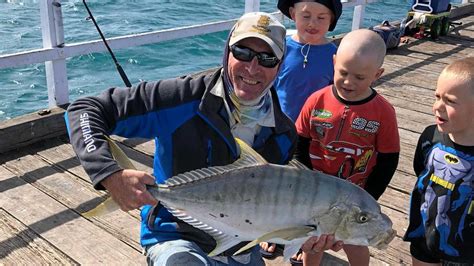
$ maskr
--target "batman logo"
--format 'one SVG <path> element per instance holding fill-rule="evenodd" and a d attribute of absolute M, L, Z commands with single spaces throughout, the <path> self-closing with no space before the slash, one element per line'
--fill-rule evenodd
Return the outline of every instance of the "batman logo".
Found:
<path fill-rule="evenodd" d="M 445 161 L 449 164 L 457 164 L 459 163 L 459 159 L 454 155 L 450 154 L 446 154 L 444 157 Z"/>

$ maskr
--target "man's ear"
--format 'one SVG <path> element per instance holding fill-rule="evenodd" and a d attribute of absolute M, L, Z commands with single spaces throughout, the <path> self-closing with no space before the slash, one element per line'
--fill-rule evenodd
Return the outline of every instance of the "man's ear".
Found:
<path fill-rule="evenodd" d="M 333 57 L 333 65 L 337 64 L 336 63 L 336 54 L 334 54 Z"/>

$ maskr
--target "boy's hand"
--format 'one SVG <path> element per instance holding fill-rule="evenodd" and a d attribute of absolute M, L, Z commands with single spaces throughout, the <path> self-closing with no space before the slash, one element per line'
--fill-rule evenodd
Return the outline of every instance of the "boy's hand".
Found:
<path fill-rule="evenodd" d="M 120 207 L 124 211 L 136 209 L 144 205 L 155 205 L 159 202 L 146 190 L 146 185 L 154 185 L 156 181 L 154 177 L 142 171 L 126 169 L 117 172 L 104 179 L 101 183 L 110 193 L 113 199 Z"/>

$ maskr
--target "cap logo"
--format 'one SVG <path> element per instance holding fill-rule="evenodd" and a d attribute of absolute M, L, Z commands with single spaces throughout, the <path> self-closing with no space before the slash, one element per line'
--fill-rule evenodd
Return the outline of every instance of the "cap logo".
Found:
<path fill-rule="evenodd" d="M 255 31 L 261 34 L 265 35 L 269 35 L 269 34 L 271 31 L 268 27 L 270 23 L 270 17 L 266 16 L 260 16 L 256 26 L 252 26 L 254 30 L 252 31 Z"/>

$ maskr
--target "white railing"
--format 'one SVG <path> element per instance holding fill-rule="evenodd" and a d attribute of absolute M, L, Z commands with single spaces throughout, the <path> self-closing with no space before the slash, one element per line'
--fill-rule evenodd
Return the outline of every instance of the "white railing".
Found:
<path fill-rule="evenodd" d="M 98 52 L 103 52 L 107 49 L 101 40 L 92 41 L 68 44 L 64 44 L 64 39 L 63 24 L 60 0 L 40 0 L 41 25 L 43 40 L 43 48 L 5 55 L 0 55 L 0 69 L 45 62 L 46 79 L 48 90 L 48 103 L 49 107 L 65 104 L 69 102 L 68 82 L 67 78 L 66 59 L 70 57 Z M 211 33 L 230 29 L 237 19 L 170 29 L 116 37 L 107 39 L 108 44 L 113 50 L 135 46 L 156 43 L 181 38 Z M 354 7 L 354 12 L 352 26 L 352 30 L 357 29 L 362 27 L 366 4 L 375 2 L 378 0 L 343 0 L 343 7 Z M 260 7 L 260 0 L 245 0 L 245 12 L 249 12 L 258 11 Z M 464 4 L 469 0 L 462 0 Z M 284 16 L 280 14 L 282 20 Z"/>

